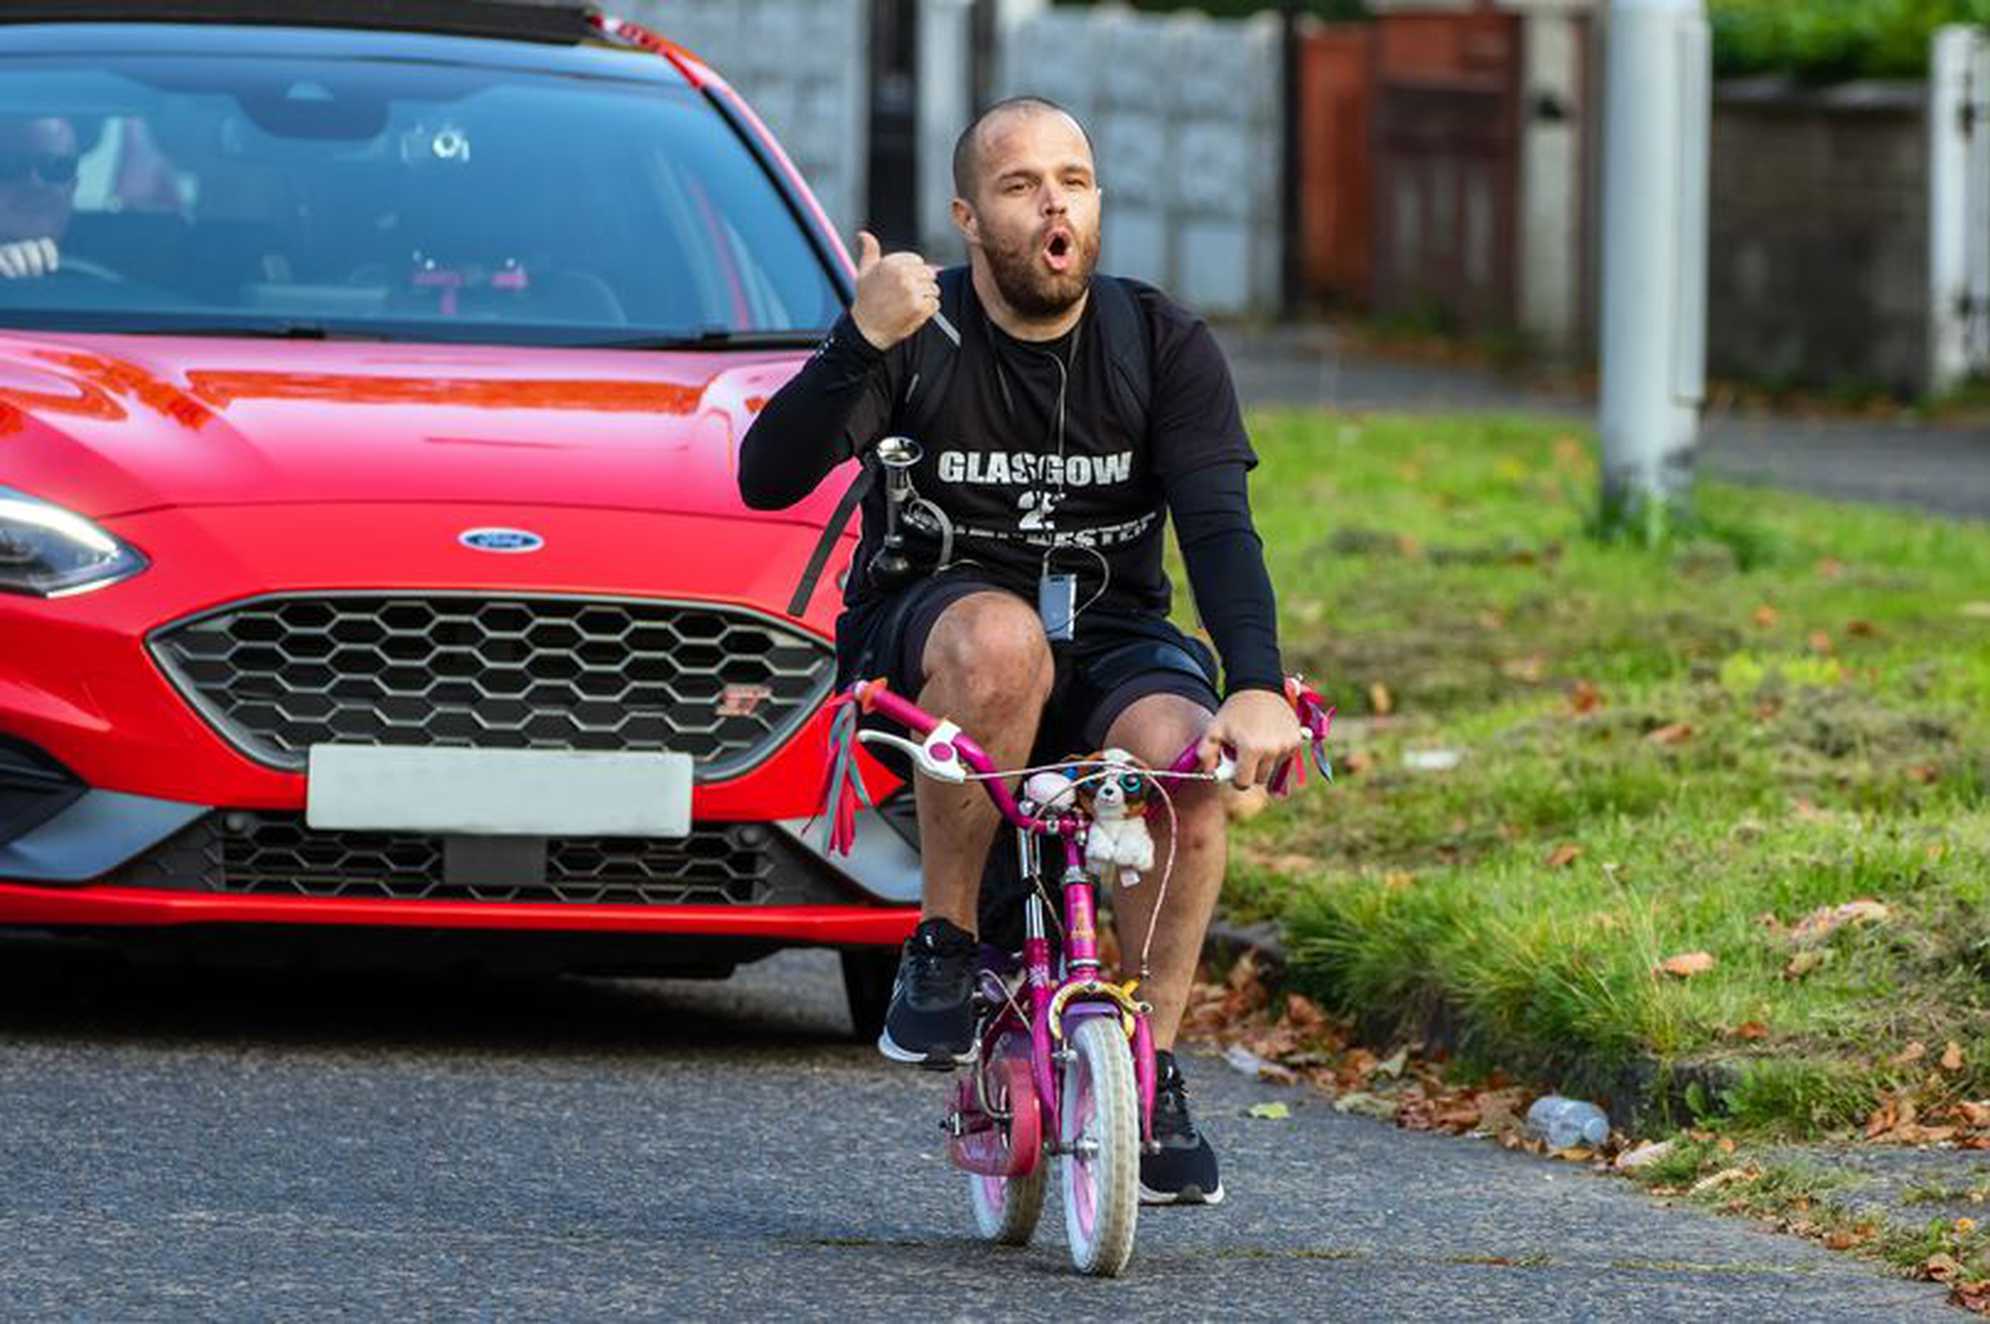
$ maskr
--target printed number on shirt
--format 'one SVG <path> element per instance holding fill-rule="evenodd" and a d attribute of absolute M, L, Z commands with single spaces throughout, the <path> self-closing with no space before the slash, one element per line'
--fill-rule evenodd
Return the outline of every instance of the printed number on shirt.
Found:
<path fill-rule="evenodd" d="M 1022 512 L 1017 528 L 1026 531 L 1040 531 L 1055 528 L 1054 516 L 1056 507 L 1064 498 L 1064 494 L 1045 491 L 1025 491 L 1019 496 L 1018 505 Z"/>

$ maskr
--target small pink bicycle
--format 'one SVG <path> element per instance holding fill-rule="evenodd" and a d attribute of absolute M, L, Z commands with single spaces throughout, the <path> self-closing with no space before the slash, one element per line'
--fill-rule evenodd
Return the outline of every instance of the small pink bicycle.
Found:
<path fill-rule="evenodd" d="M 1048 1155 L 1057 1157 L 1068 1247 L 1076 1269 L 1099 1277 L 1119 1275 L 1131 1255 L 1137 1218 L 1139 1157 L 1152 1140 L 1157 1065 L 1146 1003 L 1134 996 L 1146 973 L 1153 923 L 1141 952 L 1140 977 L 1121 985 L 1104 979 L 1097 938 L 1097 888 L 1123 878 L 1128 857 L 1100 848 L 1099 835 L 1123 821 L 1123 806 L 1152 788 L 1174 814 L 1170 790 L 1190 780 L 1229 778 L 1228 758 L 1212 773 L 1200 772 L 1192 745 L 1165 771 L 1148 770 L 1116 750 L 1110 760 L 1003 771 L 954 723 L 927 713 L 875 680 L 855 683 L 837 697 L 828 787 L 831 847 L 848 851 L 854 835 L 856 800 L 863 793 L 852 762 L 855 742 L 884 743 L 904 751 L 923 774 L 957 784 L 978 781 L 1017 833 L 1025 877 L 1035 888 L 1025 899 L 1024 940 L 1020 954 L 984 945 L 976 998 L 977 1058 L 950 1091 L 944 1126 L 951 1163 L 967 1173 L 970 1202 L 978 1232 L 998 1244 L 1023 1245 L 1031 1239 L 1043 1207 Z M 1324 748 L 1334 710 L 1295 677 L 1285 687 L 1322 776 L 1332 779 Z M 1039 847 L 1046 837 L 1062 845 L 1060 945 L 1054 955 L 1048 929 L 1053 917 Z M 1305 780 L 1304 754 L 1280 767 L 1269 787 L 1278 796 Z M 874 712 L 912 732 L 918 741 L 857 726 L 858 714 Z M 1020 801 L 1007 782 L 1024 777 Z M 1164 898 L 1169 867 L 1162 868 L 1159 885 Z"/>

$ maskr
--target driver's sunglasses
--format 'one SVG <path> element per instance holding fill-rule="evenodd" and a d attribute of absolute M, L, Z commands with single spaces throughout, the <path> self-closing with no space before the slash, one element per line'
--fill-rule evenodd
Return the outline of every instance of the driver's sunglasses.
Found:
<path fill-rule="evenodd" d="M 31 175 L 44 184 L 53 185 L 65 185 L 73 183 L 77 179 L 79 157 L 75 154 L 61 154 L 38 152 L 0 152 L 0 182 L 15 183 L 28 179 Z"/>

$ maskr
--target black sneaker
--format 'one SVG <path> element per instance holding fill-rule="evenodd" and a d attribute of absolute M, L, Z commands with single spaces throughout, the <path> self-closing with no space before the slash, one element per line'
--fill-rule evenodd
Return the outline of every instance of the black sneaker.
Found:
<path fill-rule="evenodd" d="M 1142 1204 L 1220 1204 L 1224 1198 L 1216 1159 L 1208 1140 L 1197 1131 L 1189 1112 L 1185 1083 L 1172 1052 L 1156 1051 L 1157 1079 L 1153 1133 L 1160 1151 L 1142 1154 L 1140 1169 L 1140 1199 Z"/>
<path fill-rule="evenodd" d="M 943 918 L 923 920 L 905 945 L 878 1045 L 880 1052 L 892 1060 L 945 1069 L 973 1060 L 973 989 L 979 947 L 974 937 Z"/>

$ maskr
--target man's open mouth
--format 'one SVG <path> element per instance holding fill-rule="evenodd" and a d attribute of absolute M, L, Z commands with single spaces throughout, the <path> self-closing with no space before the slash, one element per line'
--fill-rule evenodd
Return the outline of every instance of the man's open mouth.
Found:
<path fill-rule="evenodd" d="M 1075 241 L 1069 231 L 1057 228 L 1051 232 L 1047 239 L 1043 250 L 1047 262 L 1053 270 L 1061 272 L 1069 268 L 1075 249 Z"/>

